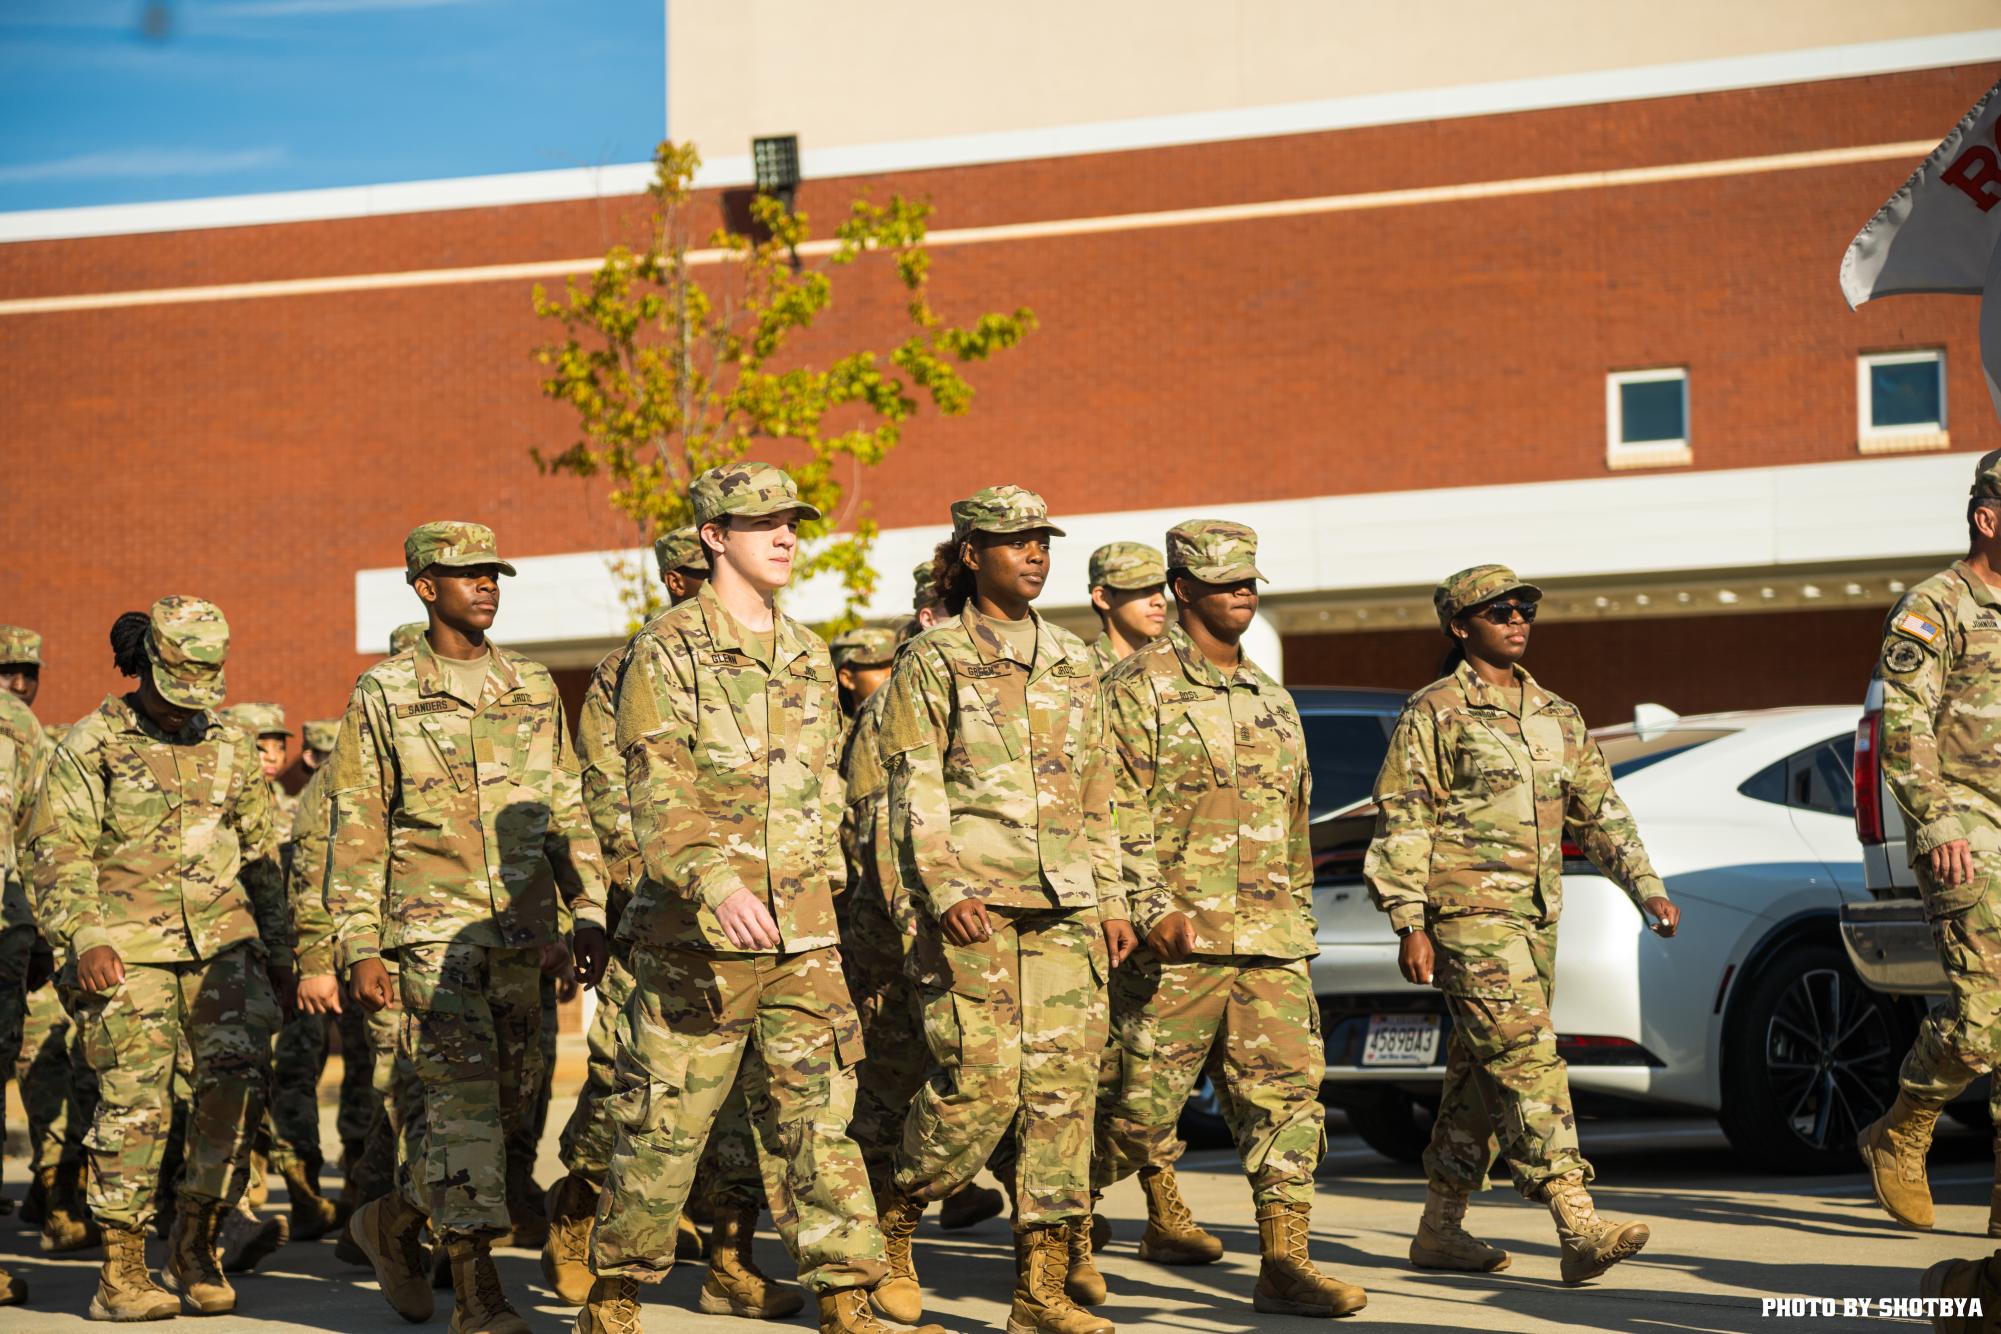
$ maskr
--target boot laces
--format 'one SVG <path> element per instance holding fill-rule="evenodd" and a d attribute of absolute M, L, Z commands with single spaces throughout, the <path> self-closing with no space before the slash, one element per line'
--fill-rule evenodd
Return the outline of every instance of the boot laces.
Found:
<path fill-rule="evenodd" d="M 493 1262 L 490 1254 L 481 1254 L 474 1261 L 472 1274 L 475 1299 L 484 1310 L 491 1312 L 513 1309 L 501 1286 L 496 1266 Z"/>
<path fill-rule="evenodd" d="M 1041 1306 L 1059 1308 L 1070 1305 L 1064 1286 L 1067 1275 L 1068 1250 L 1061 1244 L 1063 1240 L 1061 1229 L 1051 1228 L 1039 1237 L 1031 1261 L 1031 1287 Z"/>
<path fill-rule="evenodd" d="M 618 1275 L 613 1277 L 614 1291 L 608 1303 L 598 1304 L 594 1312 L 600 1327 L 618 1334 L 641 1334 L 638 1300 L 638 1282 L 626 1275 Z"/>
<path fill-rule="evenodd" d="M 1177 1180 L 1172 1171 L 1164 1170 L 1154 1176 L 1151 1183 L 1154 1187 L 1154 1202 L 1164 1222 L 1174 1231 L 1188 1231 L 1194 1228 L 1194 1217 L 1179 1194 Z"/>
<path fill-rule="evenodd" d="M 1280 1233 L 1286 1257 L 1304 1270 L 1312 1269 L 1309 1253 L 1309 1243 L 1308 1228 L 1304 1219 L 1295 1214 L 1288 1213 L 1281 1215 Z"/>
<path fill-rule="evenodd" d="M 408 1272 L 419 1274 L 429 1274 L 431 1267 L 430 1262 L 424 1252 L 420 1234 L 422 1229 L 415 1227 L 403 1227 L 395 1237 L 402 1262 Z M 440 1240 L 439 1245 L 445 1244 Z"/>

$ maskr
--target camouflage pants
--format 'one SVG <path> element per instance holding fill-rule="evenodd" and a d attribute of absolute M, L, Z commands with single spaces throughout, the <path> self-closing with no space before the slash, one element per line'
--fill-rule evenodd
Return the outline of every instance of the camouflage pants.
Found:
<path fill-rule="evenodd" d="M 623 959 L 614 954 L 598 987 L 598 1000 L 587 1036 L 587 1078 L 559 1140 L 560 1161 L 569 1172 L 601 1188 L 617 1135 L 606 1105 L 616 1090 L 616 1028 L 633 989 L 632 974 Z M 691 1199 L 707 1199 L 715 1209 L 762 1210 L 765 1206 L 764 1192 L 743 1089 L 748 1063 L 739 1066 L 736 1086 L 717 1114 L 691 1193 Z"/>
<path fill-rule="evenodd" d="M 1019 1221 L 1025 1225 L 1055 1222 L 1088 1214 L 1096 1091 L 1108 1024 L 1103 943 L 1095 912 L 990 910 L 992 939 L 962 950 L 934 937 L 918 943 L 919 952 L 939 958 L 946 987 L 925 985 L 918 988 L 932 1070 L 908 1112 L 893 1174 L 899 1190 L 918 1200 L 941 1200 L 971 1180 L 1012 1127 L 1019 1148 L 1016 1175 Z M 919 931 L 937 933 L 937 924 L 926 919 Z"/>
<path fill-rule="evenodd" d="M 366 1012 L 358 1005 L 346 1004 L 332 1022 L 339 1034 L 342 1073 L 336 1122 L 336 1130 L 344 1152 L 357 1151 L 366 1138 L 374 1116 L 377 1098 L 373 1090 L 374 1054 L 368 1038 Z"/>
<path fill-rule="evenodd" d="M 311 1170 L 322 1161 L 319 1134 L 318 1083 L 328 1054 L 327 1030 L 330 1016 L 295 1012 L 285 1017 L 274 1048 L 271 1098 L 267 1119 L 271 1170 L 281 1174 L 295 1167 Z"/>
<path fill-rule="evenodd" d="M 405 1197 L 430 1218 L 437 1234 L 497 1234 L 509 1229 L 505 1184 L 508 1139 L 531 1113 L 531 1100 L 542 1079 L 541 1013 L 539 951 L 533 948 L 492 948 L 455 942 L 429 942 L 402 946 L 398 951 L 400 1006 L 399 1048 L 422 1087 L 426 1121 L 420 1157 L 406 1157 L 401 1164 Z M 405 1153 L 413 1146 L 405 1134 Z"/>
<path fill-rule="evenodd" d="M 0 1132 L 4 1132 L 5 1080 L 14 1071 L 22 1044 L 28 998 L 26 983 L 31 957 L 39 938 L 33 925 L 19 925 L 0 930 L 0 1053 L 4 1054 L 5 1064 L 0 1066 Z"/>
<path fill-rule="evenodd" d="M 50 983 L 28 995 L 21 1052 L 15 1061 L 15 1074 L 26 1114 L 31 1171 L 63 1162 L 82 1162 L 82 1134 L 96 1100 L 96 1079 L 84 1061 L 76 1030 L 60 1001 L 57 987 Z"/>
<path fill-rule="evenodd" d="M 1543 1182 L 1577 1171 L 1589 1182 L 1594 1172 L 1579 1150 L 1565 1064 L 1558 1055 L 1551 1018 L 1556 928 L 1522 918 L 1485 914 L 1438 919 L 1429 926 L 1436 949 L 1434 984 L 1442 991 L 1453 1022 L 1444 1088 L 1424 1162 L 1429 1179 L 1469 1192 L 1484 1189 L 1491 1165 L 1504 1158 L 1520 1194 L 1536 1200 Z"/>
<path fill-rule="evenodd" d="M 364 1201 L 383 1197 L 399 1185 L 398 1162 L 422 1164 L 427 1127 L 422 1086 L 409 1059 L 399 1051 L 401 1012 L 394 1007 L 370 1014 L 355 1007 L 362 1017 L 360 1044 L 368 1054 L 371 1077 L 372 1112 L 358 1155 L 351 1167 L 354 1198 Z M 398 980 L 398 973 L 392 969 L 392 980 Z"/>
<path fill-rule="evenodd" d="M 663 1278 L 673 1265 L 677 1225 L 717 1114 L 738 1084 L 740 1068 L 760 1166 L 774 1221 L 806 1287 L 818 1293 L 875 1284 L 888 1272 L 861 1155 L 847 1135 L 862 1047 L 860 1029 L 838 956 L 831 947 L 778 956 L 637 947 L 631 953 L 634 987 L 616 1030 L 616 1088 L 607 1110 L 618 1128 L 592 1237 L 591 1269 L 650 1282 Z"/>
<path fill-rule="evenodd" d="M 1921 866 L 1920 879 L 1935 940 L 1951 991 L 1945 1003 L 1928 1011 L 1899 1072 L 1899 1087 L 1911 1099 L 1935 1105 L 1952 1100 L 1977 1078 L 2001 1065 L 2001 900 L 2001 880 L 1988 879 L 1976 898 L 1963 889 L 1942 895 Z M 1990 1093 L 1990 1107 L 2001 1108 L 2001 1078 Z"/>
<path fill-rule="evenodd" d="M 1204 957 L 1169 965 L 1144 949 L 1115 974 L 1112 988 L 1120 1091 L 1116 1102 L 1099 1107 L 1094 1193 L 1142 1168 L 1175 1156 L 1175 1129 L 1180 1113 L 1205 1065 L 1211 1069 L 1256 1204 L 1312 1202 L 1315 1172 L 1325 1152 L 1325 1115 L 1318 1098 L 1325 1058 L 1307 961 L 1243 957 Z"/>
<path fill-rule="evenodd" d="M 858 1070 L 855 1112 L 849 1128 L 866 1164 L 873 1193 L 881 1199 L 891 1183 L 895 1154 L 901 1142 L 907 1115 L 932 1065 L 915 987 L 899 975 L 875 992 L 855 997 L 868 1056 Z"/>
<path fill-rule="evenodd" d="M 172 1093 L 177 1049 L 185 1044 L 192 1054 L 192 1101 L 179 1194 L 233 1204 L 247 1184 L 251 1129 L 260 1121 L 268 1084 L 268 1051 L 281 1017 L 260 946 L 244 942 L 202 962 L 153 964 L 126 962 L 124 983 L 107 994 L 87 993 L 76 986 L 73 966 L 64 972 L 68 1006 L 81 1029 L 86 1055 L 99 1080 L 99 1102 L 85 1141 L 90 1169 L 88 1203 L 105 1224 L 137 1230 L 150 1220 L 172 1118 Z"/>

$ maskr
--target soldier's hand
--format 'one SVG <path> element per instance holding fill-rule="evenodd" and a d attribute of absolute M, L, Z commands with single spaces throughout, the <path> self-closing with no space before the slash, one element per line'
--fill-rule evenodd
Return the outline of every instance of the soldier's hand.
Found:
<path fill-rule="evenodd" d="M 747 951 L 776 949 L 781 942 L 776 924 L 763 901 L 747 889 L 738 889 L 716 909 L 716 915 L 727 939 L 737 949 Z"/>
<path fill-rule="evenodd" d="M 1680 914 L 1678 906 L 1664 897 L 1654 895 L 1642 903 L 1643 911 L 1654 919 L 1650 924 L 1651 929 L 1662 938 L 1676 935 Z"/>
<path fill-rule="evenodd" d="M 568 974 L 572 967 L 569 947 L 562 939 L 549 941 L 539 948 L 539 971 L 545 976 L 556 977 Z"/>
<path fill-rule="evenodd" d="M 282 1013 L 290 1014 L 295 1007 L 297 978 L 295 969 L 290 965 L 267 965 L 267 976 Z"/>
<path fill-rule="evenodd" d="M 298 981 L 296 989 L 296 1005 L 299 1012 L 309 1015 L 338 1014 L 342 1012 L 340 990 L 337 979 L 331 973 L 304 977 Z"/>
<path fill-rule="evenodd" d="M 1973 880 L 1974 873 L 1968 840 L 1958 839 L 1939 845 L 1926 854 L 1928 869 L 1933 878 L 1947 887 L 1955 887 Z"/>
<path fill-rule="evenodd" d="M 1406 980 L 1419 985 L 1428 985 L 1432 982 L 1434 973 L 1434 947 L 1428 935 L 1424 930 L 1417 930 L 1401 938 L 1399 949 L 1399 968 Z"/>
<path fill-rule="evenodd" d="M 1103 930 L 1110 958 L 1110 967 L 1116 969 L 1132 954 L 1139 944 L 1137 933 L 1128 920 L 1121 918 L 1104 921 Z"/>
<path fill-rule="evenodd" d="M 573 932 L 572 943 L 575 982 L 586 988 L 596 988 L 603 976 L 609 959 L 608 944 L 604 931 L 595 926 L 580 926 Z"/>
<path fill-rule="evenodd" d="M 122 984 L 125 978 L 125 971 L 121 957 L 111 945 L 98 945 L 87 950 L 76 959 L 79 984 L 87 991 L 99 994 L 107 992 Z"/>
<path fill-rule="evenodd" d="M 386 968 L 379 958 L 368 958 L 355 963 L 349 970 L 349 990 L 354 1000 L 369 1012 L 379 1012 L 393 1004 L 393 987 Z"/>
<path fill-rule="evenodd" d="M 1174 963 L 1185 961 L 1192 952 L 1195 944 L 1195 934 L 1192 922 L 1184 913 L 1176 911 L 1168 914 L 1157 923 L 1146 939 L 1149 948 L 1164 961 Z"/>
<path fill-rule="evenodd" d="M 992 933 L 992 926 L 982 900 L 967 898 L 956 903 L 942 915 L 941 927 L 948 941 L 957 946 L 965 947 L 990 940 Z"/>

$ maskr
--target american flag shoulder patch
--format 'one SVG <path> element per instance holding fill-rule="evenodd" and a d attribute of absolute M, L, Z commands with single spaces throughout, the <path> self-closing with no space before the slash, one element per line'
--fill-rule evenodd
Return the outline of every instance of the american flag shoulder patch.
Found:
<path fill-rule="evenodd" d="M 1942 632 L 1942 626 L 1916 613 L 1906 613 L 1895 622 L 1894 629 L 1928 645 L 1932 644 Z"/>

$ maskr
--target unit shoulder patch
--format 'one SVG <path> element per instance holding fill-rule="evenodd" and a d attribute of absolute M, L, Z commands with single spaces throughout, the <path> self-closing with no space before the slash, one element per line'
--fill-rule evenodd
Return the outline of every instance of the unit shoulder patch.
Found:
<path fill-rule="evenodd" d="M 1906 674 L 1916 670 L 1925 663 L 1925 651 L 1908 639 L 1893 638 L 1883 651 L 1882 664 L 1885 671 L 1896 674 Z"/>

